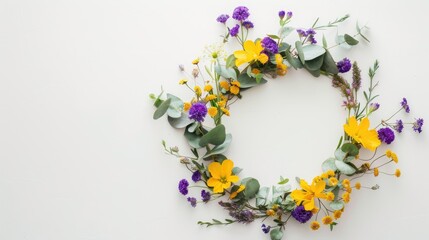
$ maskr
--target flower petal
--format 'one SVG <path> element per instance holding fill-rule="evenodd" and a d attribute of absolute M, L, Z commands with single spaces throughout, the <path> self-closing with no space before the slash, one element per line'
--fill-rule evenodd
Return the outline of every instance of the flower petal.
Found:
<path fill-rule="evenodd" d="M 310 211 L 314 209 L 315 205 L 314 204 L 314 198 L 313 198 L 310 200 L 304 201 L 304 207 L 306 211 Z"/>
<path fill-rule="evenodd" d="M 234 164 L 231 160 L 227 159 L 222 162 L 221 171 L 221 175 L 224 176 L 230 176 L 232 174 L 232 170 L 234 166 Z"/>
<path fill-rule="evenodd" d="M 220 163 L 216 162 L 213 162 L 209 164 L 208 169 L 213 178 L 220 179 L 221 170 L 221 166 Z"/>
<path fill-rule="evenodd" d="M 311 190 L 311 188 L 305 180 L 301 179 L 300 181 L 300 185 L 302 189 L 303 188 L 305 191 L 309 192 L 313 192 Z"/>
<path fill-rule="evenodd" d="M 232 175 L 228 177 L 227 180 L 228 181 L 234 183 L 239 181 L 239 177 L 235 175 Z"/>

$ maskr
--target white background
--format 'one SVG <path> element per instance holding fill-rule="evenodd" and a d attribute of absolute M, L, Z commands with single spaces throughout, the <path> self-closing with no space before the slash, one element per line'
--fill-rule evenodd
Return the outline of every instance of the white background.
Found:
<path fill-rule="evenodd" d="M 127 0 L 119 1 L 68 0 L 48 1 L 1 0 L 0 5 L 0 239 L 11 240 L 32 239 L 269 239 L 261 232 L 259 220 L 251 224 L 204 228 L 195 223 L 200 220 L 221 219 L 229 216 L 215 202 L 192 209 L 177 190 L 177 181 L 191 176 L 175 159 L 163 153 L 160 142 L 163 138 L 171 145 L 178 145 L 186 154 L 186 146 L 180 131 L 172 130 L 164 117 L 159 121 L 151 120 L 154 109 L 148 93 L 159 93 L 161 86 L 168 92 L 185 97 L 190 95 L 176 82 L 183 77 L 176 66 L 183 63 L 189 71 L 193 59 L 201 55 L 205 45 L 218 42 L 223 27 L 214 20 L 221 13 L 231 13 L 236 6 L 244 4 L 250 8 L 251 18 L 256 27 L 250 36 L 254 38 L 277 32 L 277 12 L 283 9 L 294 13 L 292 26 L 307 27 L 319 16 L 322 24 L 348 13 L 352 18 L 338 29 L 339 33 L 353 33 L 356 20 L 371 27 L 367 34 L 372 43 L 364 43 L 348 51 L 337 49 L 332 52 L 337 60 L 345 56 L 359 62 L 364 76 L 375 59 L 379 59 L 381 67 L 376 77 L 380 82 L 379 88 L 381 108 L 374 116 L 374 122 L 387 117 L 396 110 L 402 97 L 408 97 L 412 113 L 407 115 L 401 113 L 398 117 L 412 121 L 418 116 L 429 120 L 427 95 L 428 13 L 429 5 L 426 0 L 392 1 L 361 0 L 253 1 L 212 0 L 208 1 Z M 241 177 L 250 176 L 258 178 L 263 186 L 274 184 L 280 175 L 292 178 L 296 176 L 309 179 L 320 173 L 320 163 L 332 154 L 342 130 L 345 114 L 341 106 L 341 97 L 326 78 L 315 79 L 305 72 L 291 70 L 286 77 L 272 80 L 267 84 L 243 93 L 244 99 L 232 106 L 230 118 L 225 123 L 235 139 L 227 155 L 244 169 Z M 428 161 L 427 154 L 428 136 L 427 126 L 419 136 L 408 128 L 390 147 L 398 154 L 403 175 L 400 179 L 384 175 L 377 178 L 369 177 L 362 181 L 366 186 L 381 185 L 379 191 L 363 190 L 353 192 L 351 201 L 333 233 L 326 226 L 315 232 L 295 222 L 289 225 L 284 239 L 390 239 L 419 238 L 427 235 Z M 325 33 L 332 46 L 335 30 Z M 393 172 L 396 166 L 389 166 L 384 171 Z M 321 32 L 316 38 L 321 41 Z"/>

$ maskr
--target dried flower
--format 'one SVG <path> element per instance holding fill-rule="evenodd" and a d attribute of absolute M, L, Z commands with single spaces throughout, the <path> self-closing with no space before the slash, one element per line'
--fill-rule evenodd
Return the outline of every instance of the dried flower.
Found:
<path fill-rule="evenodd" d="M 294 218 L 299 222 L 301 223 L 305 223 L 312 218 L 313 215 L 311 211 L 306 211 L 304 207 L 305 206 L 297 206 L 291 213 Z"/>
<path fill-rule="evenodd" d="M 229 15 L 227 14 L 220 14 L 222 15 L 218 16 L 216 20 L 217 20 L 217 22 L 225 24 L 228 19 L 229 19 Z"/>
<path fill-rule="evenodd" d="M 388 127 L 384 127 L 386 128 L 382 128 L 377 131 L 378 133 L 378 137 L 381 141 L 386 143 L 389 144 L 393 142 L 395 138 L 394 132 Z"/>
<path fill-rule="evenodd" d="M 249 10 L 247 7 L 243 6 L 238 6 L 240 7 L 235 8 L 233 12 L 232 18 L 238 21 L 242 21 L 246 20 L 249 16 L 250 15 Z"/>
<path fill-rule="evenodd" d="M 401 103 L 402 108 L 407 112 L 405 113 L 409 113 L 410 112 L 410 108 L 409 106 L 406 98 L 403 98 L 402 102 Z"/>
<path fill-rule="evenodd" d="M 232 37 L 236 37 L 238 35 L 240 26 L 237 24 L 232 28 L 230 30 L 230 32 L 229 32 Z"/>
<path fill-rule="evenodd" d="M 413 124 L 413 130 L 416 132 L 420 133 L 422 132 L 422 128 L 424 121 L 422 118 L 420 118 L 416 120 Z"/>
<path fill-rule="evenodd" d="M 199 122 L 203 122 L 205 117 L 207 113 L 207 108 L 204 103 L 197 102 L 192 105 L 189 111 L 189 118 Z"/>
<path fill-rule="evenodd" d="M 197 202 L 196 199 L 197 198 L 192 197 L 188 197 L 187 200 L 191 205 L 192 207 L 196 207 Z"/>
<path fill-rule="evenodd" d="M 178 188 L 180 193 L 184 195 L 187 195 L 188 193 L 188 188 L 189 184 L 187 180 L 185 179 L 183 179 L 179 181 Z"/>
<path fill-rule="evenodd" d="M 338 62 L 337 61 L 337 66 L 338 70 L 340 73 L 344 73 L 348 72 L 351 68 L 352 66 L 350 60 L 348 58 L 344 58 L 344 59 Z"/>

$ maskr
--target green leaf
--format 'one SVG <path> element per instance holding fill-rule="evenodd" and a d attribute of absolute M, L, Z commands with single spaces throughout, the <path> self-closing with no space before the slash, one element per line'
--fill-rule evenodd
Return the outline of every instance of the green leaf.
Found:
<path fill-rule="evenodd" d="M 153 118 L 154 120 L 158 119 L 164 115 L 167 111 L 171 102 L 171 99 L 168 99 L 166 100 L 159 105 L 159 106 L 154 113 Z"/>
<path fill-rule="evenodd" d="M 180 129 L 186 127 L 191 124 L 194 123 L 194 120 L 189 119 L 188 114 L 184 113 L 181 113 L 181 116 L 178 118 L 173 118 L 169 116 L 168 119 L 168 121 L 172 127 Z"/>
<path fill-rule="evenodd" d="M 285 184 L 290 181 L 289 180 L 288 178 L 284 179 L 281 175 L 280 178 L 280 182 L 279 180 L 278 184 L 281 185 Z"/>
<path fill-rule="evenodd" d="M 333 74 L 338 74 L 338 69 L 336 64 L 332 56 L 328 50 L 326 50 L 326 52 L 324 55 L 324 59 L 323 64 L 321 68 L 323 70 L 326 72 Z"/>
<path fill-rule="evenodd" d="M 335 164 L 335 158 L 329 158 L 322 163 L 322 168 L 323 172 L 325 172 L 329 170 L 331 170 L 336 171 L 337 169 L 336 165 Z"/>
<path fill-rule="evenodd" d="M 345 163 L 342 161 L 340 161 L 336 160 L 335 163 L 336 166 L 341 173 L 348 175 L 350 175 L 356 172 L 356 169 L 349 165 L 350 164 Z"/>
<path fill-rule="evenodd" d="M 270 236 L 271 240 L 281 240 L 283 236 L 283 232 L 279 229 L 277 228 L 270 231 Z"/>
<path fill-rule="evenodd" d="M 225 126 L 221 124 L 211 130 L 207 133 L 202 136 L 199 143 L 200 146 L 205 146 L 209 144 L 217 145 L 221 145 L 225 140 L 226 139 Z"/>
<path fill-rule="evenodd" d="M 360 42 L 351 36 L 347 34 L 345 34 L 344 37 L 345 42 L 350 45 L 353 46 L 358 44 Z"/>
<path fill-rule="evenodd" d="M 311 71 L 316 71 L 320 69 L 322 67 L 324 56 L 320 56 L 316 58 L 305 62 L 305 68 Z"/>
<path fill-rule="evenodd" d="M 263 78 L 262 77 L 258 84 L 255 78 L 250 77 L 248 74 L 244 73 L 240 75 L 239 76 L 237 80 L 240 82 L 240 88 L 250 88 L 258 85 L 263 84 L 267 82 L 268 81 Z"/>
<path fill-rule="evenodd" d="M 226 134 L 226 136 L 225 140 L 222 144 L 215 147 L 209 151 L 204 155 L 204 158 L 206 158 L 216 154 L 220 154 L 225 152 L 228 148 L 232 140 L 232 135 L 230 134 Z"/>
<path fill-rule="evenodd" d="M 344 36 L 345 35 L 338 35 L 336 38 L 336 42 L 339 46 L 344 48 L 346 49 L 350 49 L 351 47 L 350 45 L 346 43 Z"/>
<path fill-rule="evenodd" d="M 184 131 L 184 135 L 188 142 L 191 147 L 196 148 L 201 148 L 203 147 L 199 145 L 199 143 L 201 139 L 201 135 L 198 135 L 194 132 L 190 132 L 186 130 Z"/>
<path fill-rule="evenodd" d="M 345 143 L 341 148 L 341 150 L 351 156 L 355 156 L 359 154 L 359 150 L 354 144 L 350 143 Z"/>
<path fill-rule="evenodd" d="M 323 35 L 322 42 L 323 42 L 323 46 L 326 50 L 328 47 L 327 43 L 324 33 Z"/>
<path fill-rule="evenodd" d="M 237 74 L 234 69 L 235 68 L 226 68 L 225 66 L 217 65 L 216 64 L 215 69 L 216 73 L 223 77 L 223 78 L 228 79 L 237 79 Z"/>
<path fill-rule="evenodd" d="M 279 52 L 283 52 L 287 51 L 290 47 L 290 45 L 288 43 L 284 42 L 283 42 L 279 44 L 278 49 Z"/>
<path fill-rule="evenodd" d="M 301 41 L 296 41 L 295 44 L 296 48 L 298 52 L 299 59 L 303 65 L 304 63 L 305 65 L 305 59 L 303 51 L 303 49 Z"/>
<path fill-rule="evenodd" d="M 343 161 L 345 158 L 347 154 L 340 149 L 337 149 L 334 154 L 336 159 L 340 161 Z"/>
<path fill-rule="evenodd" d="M 277 39 L 276 40 L 280 39 L 280 37 L 276 35 L 272 35 L 268 34 L 267 36 L 273 39 Z"/>
<path fill-rule="evenodd" d="M 290 33 L 294 31 L 294 28 L 292 27 L 287 26 L 280 28 L 280 29 L 278 34 L 280 38 L 284 38 L 290 34 Z"/>
<path fill-rule="evenodd" d="M 238 167 L 234 167 L 232 170 L 233 175 L 238 175 L 243 169 Z"/>
<path fill-rule="evenodd" d="M 318 69 L 319 70 L 311 70 L 307 68 L 306 68 L 309 73 L 313 76 L 315 77 L 319 77 L 321 73 L 322 72 Z"/>
<path fill-rule="evenodd" d="M 302 64 L 298 58 L 293 57 L 289 51 L 286 51 L 285 53 L 285 57 L 286 59 L 291 65 L 294 69 L 302 68 L 303 65 Z"/>
<path fill-rule="evenodd" d="M 180 118 L 182 113 L 183 105 L 184 105 L 183 101 L 179 98 L 171 94 L 167 94 L 167 98 L 172 100 L 170 104 L 167 111 L 167 115 L 173 118 Z"/>
<path fill-rule="evenodd" d="M 230 68 L 235 66 L 235 61 L 236 59 L 234 55 L 232 54 L 227 58 L 226 63 L 226 68 Z"/>
<path fill-rule="evenodd" d="M 244 195 L 246 199 L 250 199 L 254 198 L 259 190 L 260 186 L 259 181 L 253 178 L 251 178 L 246 182 L 244 191 Z"/>
<path fill-rule="evenodd" d="M 339 210 L 343 209 L 344 205 L 345 204 L 341 201 L 333 201 L 330 203 L 330 207 L 334 210 Z"/>
<path fill-rule="evenodd" d="M 256 196 L 256 206 L 266 205 L 267 203 L 267 199 L 269 194 L 269 190 L 271 190 L 267 187 L 263 187 L 261 188 L 260 188 Z"/>
<path fill-rule="evenodd" d="M 307 61 L 311 60 L 323 55 L 326 51 L 325 48 L 322 47 L 318 45 L 307 45 L 301 48 L 304 55 L 304 60 Z"/>

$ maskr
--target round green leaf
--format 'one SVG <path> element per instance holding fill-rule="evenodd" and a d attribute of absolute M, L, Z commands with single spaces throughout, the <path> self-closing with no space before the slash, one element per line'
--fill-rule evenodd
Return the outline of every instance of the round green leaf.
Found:
<path fill-rule="evenodd" d="M 249 88 L 262 84 L 266 83 L 268 81 L 263 78 L 258 82 L 257 82 L 255 78 L 250 77 L 247 73 L 240 74 L 237 80 L 240 82 L 240 88 Z"/>
<path fill-rule="evenodd" d="M 330 203 L 330 207 L 334 210 L 339 210 L 343 209 L 344 205 L 345 204 L 341 201 L 334 201 Z"/>
<path fill-rule="evenodd" d="M 225 140 L 226 139 L 225 126 L 221 124 L 220 124 L 201 137 L 199 144 L 201 146 L 205 146 L 209 144 L 217 145 L 221 145 Z"/>
<path fill-rule="evenodd" d="M 303 47 L 302 46 L 302 51 L 304 55 L 304 60 L 307 61 L 311 60 L 323 55 L 326 51 L 322 46 L 316 45 L 307 45 Z"/>
<path fill-rule="evenodd" d="M 353 46 L 358 44 L 360 42 L 351 36 L 347 34 L 345 34 L 344 37 L 345 42 L 350 45 Z"/>
<path fill-rule="evenodd" d="M 335 160 L 334 158 L 330 158 L 326 160 L 322 163 L 322 170 L 325 172 L 329 170 L 331 170 L 336 171 L 337 169 L 336 165 L 335 164 Z"/>
<path fill-rule="evenodd" d="M 341 150 L 351 156 L 355 156 L 359 154 L 359 150 L 354 144 L 350 143 L 346 143 L 342 145 Z"/>
<path fill-rule="evenodd" d="M 340 161 L 336 160 L 335 163 L 336 166 L 340 172 L 347 175 L 351 175 L 351 174 L 355 173 L 356 169 L 355 169 L 351 166 L 346 163 L 345 163 L 342 161 Z"/>
<path fill-rule="evenodd" d="M 166 100 L 161 103 L 154 113 L 153 118 L 154 120 L 158 119 L 164 115 L 167 111 L 171 102 L 171 100 L 170 98 Z"/>
<path fill-rule="evenodd" d="M 246 198 L 246 199 L 250 199 L 254 197 L 255 197 L 259 190 L 260 186 L 259 181 L 253 178 L 250 178 L 245 184 L 244 194 Z"/>
<path fill-rule="evenodd" d="M 270 231 L 270 236 L 271 240 L 281 240 L 283 236 L 283 232 L 279 229 L 277 228 Z"/>
<path fill-rule="evenodd" d="M 188 114 L 184 113 L 181 113 L 181 116 L 178 118 L 168 117 L 168 121 L 172 127 L 177 128 L 183 128 L 195 122 L 194 121 L 194 120 L 189 119 Z"/>

